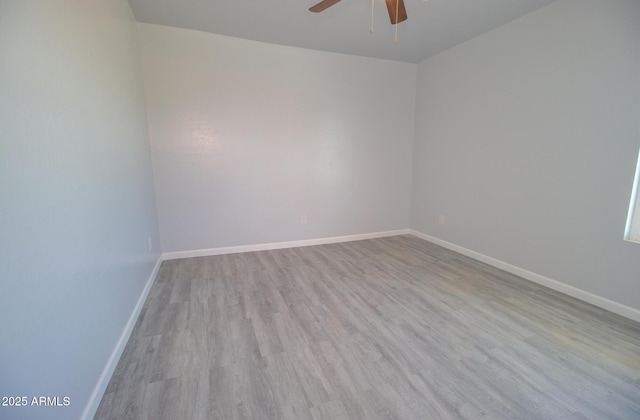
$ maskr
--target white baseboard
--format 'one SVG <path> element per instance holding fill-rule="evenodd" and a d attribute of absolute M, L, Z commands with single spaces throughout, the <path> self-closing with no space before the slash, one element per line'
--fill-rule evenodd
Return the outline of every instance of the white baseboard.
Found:
<path fill-rule="evenodd" d="M 122 333 L 94 389 L 82 414 L 81 419 L 85 420 L 89 420 L 93 419 L 114 371 L 129 339 L 151 288 L 156 278 L 163 260 L 161 255 L 157 261 L 134 308 Z"/>
<path fill-rule="evenodd" d="M 542 285 L 557 291 L 594 305 L 635 321 L 640 322 L 640 310 L 635 309 L 608 299 L 558 281 L 527 270 L 488 256 L 415 230 L 410 229 L 410 234 L 482 262 Z"/>
<path fill-rule="evenodd" d="M 370 239 L 392 236 L 411 234 L 409 229 L 396 230 L 344 236 L 282 242 L 227 247 L 171 252 L 163 253 L 163 259 L 167 260 L 196 257 L 219 255 L 237 253 L 270 250 L 288 248 L 327 244 Z"/>

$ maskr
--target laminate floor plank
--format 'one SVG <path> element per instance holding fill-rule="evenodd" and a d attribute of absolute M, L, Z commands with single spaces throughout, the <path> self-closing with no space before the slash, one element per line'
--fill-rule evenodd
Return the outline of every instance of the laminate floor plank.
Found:
<path fill-rule="evenodd" d="M 326 374 L 313 351 L 308 346 L 302 346 L 297 348 L 292 352 L 288 354 L 282 354 L 283 357 L 288 357 L 292 364 L 292 368 L 296 374 L 307 403 L 310 408 L 316 405 L 323 404 L 331 400 L 332 387 L 326 376 Z"/>
<path fill-rule="evenodd" d="M 288 419 L 295 420 L 350 419 L 631 419 L 640 418 L 640 324 L 407 234 L 364 241 L 164 261 L 96 413 L 95 420 L 150 419 L 212 420 L 217 419 Z"/>
<path fill-rule="evenodd" d="M 270 380 L 270 387 L 273 393 L 275 401 L 277 401 L 279 405 L 282 418 L 297 418 L 303 420 L 312 419 L 311 409 L 304 391 L 302 383 L 299 379 L 299 370 L 296 369 L 292 359 L 284 356 L 284 352 L 267 356 L 267 373 Z"/>

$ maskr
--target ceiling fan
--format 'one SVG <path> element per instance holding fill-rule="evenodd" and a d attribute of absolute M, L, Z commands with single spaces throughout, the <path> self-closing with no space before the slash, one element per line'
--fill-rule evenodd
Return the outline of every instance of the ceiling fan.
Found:
<path fill-rule="evenodd" d="M 389 15 L 392 26 L 393 25 L 407 20 L 407 15 L 403 0 L 385 0 Z M 309 11 L 316 13 L 322 12 L 323 11 L 339 2 L 341 0 L 323 0 L 310 8 L 309 7 Z"/>

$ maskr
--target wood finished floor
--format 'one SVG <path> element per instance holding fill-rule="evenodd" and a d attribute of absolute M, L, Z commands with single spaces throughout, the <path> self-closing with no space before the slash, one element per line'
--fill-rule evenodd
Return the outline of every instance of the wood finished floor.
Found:
<path fill-rule="evenodd" d="M 640 419 L 640 324 L 561 294 L 409 235 L 346 243 L 168 261 L 164 262 L 94 419 L 185 419 L 479 419 Z"/>

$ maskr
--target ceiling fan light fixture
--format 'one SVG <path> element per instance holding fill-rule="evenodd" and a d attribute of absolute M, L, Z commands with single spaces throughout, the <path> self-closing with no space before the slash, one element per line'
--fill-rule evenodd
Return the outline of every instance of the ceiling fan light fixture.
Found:
<path fill-rule="evenodd" d="M 385 0 L 391 24 L 396 25 L 401 22 L 407 20 L 407 14 L 403 0 Z M 309 11 L 317 13 L 321 12 L 334 5 L 342 0 L 323 0 L 309 8 Z"/>
<path fill-rule="evenodd" d="M 398 43 L 398 31 L 397 27 L 398 23 L 407 20 L 407 14 L 404 3 L 404 0 L 385 0 L 390 20 L 392 25 L 395 25 L 395 30 L 394 43 Z M 342 0 L 323 0 L 309 8 L 309 11 L 317 13 L 321 12 L 341 1 Z M 372 4 L 371 13 L 371 21 L 370 32 L 373 33 L 374 19 L 374 10 L 375 0 L 371 0 Z"/>

